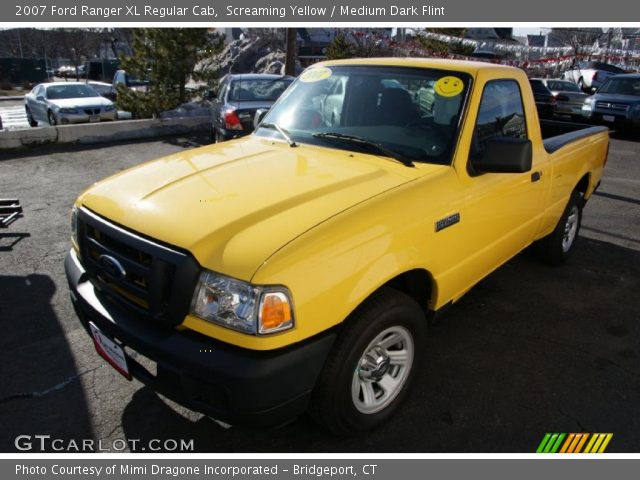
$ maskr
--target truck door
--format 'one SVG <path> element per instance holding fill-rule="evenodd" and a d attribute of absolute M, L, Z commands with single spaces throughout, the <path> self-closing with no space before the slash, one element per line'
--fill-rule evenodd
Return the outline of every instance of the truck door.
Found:
<path fill-rule="evenodd" d="M 542 147 L 540 139 L 535 137 L 533 144 L 533 166 L 531 171 L 523 173 L 490 173 L 474 174 L 468 171 L 459 172 L 465 198 L 460 215 L 460 224 L 463 228 L 466 239 L 459 265 L 459 278 L 463 278 L 469 288 L 491 271 L 519 252 L 532 241 L 544 212 L 545 186 L 549 178 L 545 173 L 547 156 L 540 151 Z M 526 116 L 519 83 L 514 79 L 488 81 L 484 87 L 474 128 L 470 157 L 482 155 L 489 139 L 496 137 L 529 138 L 528 123 L 537 122 L 537 117 L 531 112 Z"/>

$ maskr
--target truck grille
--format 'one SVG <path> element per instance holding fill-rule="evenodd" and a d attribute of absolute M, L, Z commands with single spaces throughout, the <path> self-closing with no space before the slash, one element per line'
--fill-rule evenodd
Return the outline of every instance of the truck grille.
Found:
<path fill-rule="evenodd" d="M 616 103 L 601 101 L 597 101 L 595 104 L 596 108 L 599 108 L 612 110 L 624 112 L 628 109 L 628 104 L 620 103 Z"/>
<path fill-rule="evenodd" d="M 182 322 L 189 310 L 191 298 L 200 270 L 198 264 L 189 254 L 161 244 L 120 227 L 85 209 L 80 209 L 78 217 L 78 240 L 82 262 L 92 283 L 105 299 L 134 314 L 138 317 L 143 317 L 168 325 L 177 325 Z"/>

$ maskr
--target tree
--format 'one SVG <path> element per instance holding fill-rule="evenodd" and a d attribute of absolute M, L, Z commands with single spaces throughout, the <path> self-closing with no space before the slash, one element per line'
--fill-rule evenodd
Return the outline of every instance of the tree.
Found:
<path fill-rule="evenodd" d="M 570 46 L 573 50 L 574 56 L 588 54 L 597 41 L 603 38 L 603 30 L 600 28 L 552 28 L 548 38 L 564 46 Z"/>
<path fill-rule="evenodd" d="M 121 58 L 121 68 L 135 76 L 149 81 L 147 90 L 143 92 L 132 90 L 120 85 L 118 92 L 118 104 L 120 108 L 132 112 L 136 118 L 147 118 L 153 115 L 158 115 L 163 111 L 175 108 L 201 93 L 200 89 L 187 90 L 186 86 L 189 80 L 200 81 L 207 81 L 209 76 L 217 76 L 217 72 L 211 70 L 194 72 L 195 66 L 203 59 L 221 50 L 223 43 L 222 37 L 205 29 L 187 28 L 143 28 L 133 30 L 133 55 L 128 58 Z"/>
<path fill-rule="evenodd" d="M 326 55 L 327 59 L 346 59 L 351 58 L 355 56 L 355 50 L 351 42 L 347 38 L 344 32 L 338 32 L 331 41 L 327 47 Z"/>

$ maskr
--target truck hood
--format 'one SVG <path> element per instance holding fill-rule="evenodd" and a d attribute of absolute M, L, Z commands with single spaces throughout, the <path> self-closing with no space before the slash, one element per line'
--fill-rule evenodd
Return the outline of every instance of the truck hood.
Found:
<path fill-rule="evenodd" d="M 109 178 L 93 186 L 80 197 L 79 203 L 112 221 L 147 236 L 190 251 L 203 267 L 249 281 L 257 269 L 276 251 L 301 234 L 327 219 L 360 202 L 442 167 L 422 164 L 417 168 L 410 168 L 383 157 L 307 145 L 291 148 L 283 142 L 251 137 L 187 151 L 144 164 Z"/>

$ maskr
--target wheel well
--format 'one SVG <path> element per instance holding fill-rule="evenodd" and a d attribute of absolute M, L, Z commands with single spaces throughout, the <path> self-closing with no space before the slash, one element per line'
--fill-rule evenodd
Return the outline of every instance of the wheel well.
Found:
<path fill-rule="evenodd" d="M 574 190 L 575 191 L 582 193 L 583 197 L 585 196 L 590 184 L 590 173 L 586 173 L 580 180 L 576 186 Z"/>
<path fill-rule="evenodd" d="M 422 308 L 428 317 L 430 313 L 430 305 L 431 295 L 433 291 L 433 280 L 430 274 L 425 269 L 414 269 L 401 274 L 388 281 L 385 285 L 400 291 L 414 299 Z"/>

